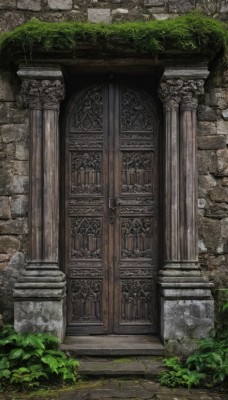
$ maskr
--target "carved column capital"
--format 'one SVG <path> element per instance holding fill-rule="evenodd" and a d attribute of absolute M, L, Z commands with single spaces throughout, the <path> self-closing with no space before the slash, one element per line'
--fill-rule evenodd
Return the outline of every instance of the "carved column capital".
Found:
<path fill-rule="evenodd" d="M 180 96 L 181 94 L 181 110 L 186 110 L 197 109 L 198 103 L 198 97 L 204 93 L 204 81 L 203 79 L 199 79 L 195 80 L 191 79 L 193 80 L 188 80 L 184 81 L 182 86 Z"/>
<path fill-rule="evenodd" d="M 169 108 L 178 108 L 181 98 L 181 91 L 183 84 L 183 80 L 179 79 L 167 79 L 169 80 L 161 81 L 160 86 L 158 90 L 158 93 L 160 98 L 163 103 L 164 107 Z"/>
<path fill-rule="evenodd" d="M 33 109 L 40 109 L 44 108 L 49 109 L 58 109 L 60 102 L 64 97 L 64 85 L 62 81 L 58 79 L 54 80 L 47 79 L 43 80 L 39 79 L 23 79 L 22 83 L 21 88 L 20 98 L 25 105 Z"/>

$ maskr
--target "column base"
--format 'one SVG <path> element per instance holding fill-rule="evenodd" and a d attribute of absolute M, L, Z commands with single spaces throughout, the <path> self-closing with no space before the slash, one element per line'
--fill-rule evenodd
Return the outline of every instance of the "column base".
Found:
<path fill-rule="evenodd" d="M 65 275 L 60 271 L 56 263 L 30 263 L 24 272 L 19 282 L 16 283 L 14 287 L 14 326 L 17 331 L 22 332 L 39 332 L 52 334 L 56 336 L 62 341 L 65 335 L 66 317 L 65 307 L 66 287 Z"/>
<path fill-rule="evenodd" d="M 182 263 L 182 268 L 165 268 L 160 273 L 159 279 L 158 283 L 160 287 L 160 332 L 162 340 L 167 343 L 167 346 L 172 348 L 175 352 L 179 350 L 186 353 L 191 351 L 195 344 L 195 339 L 206 338 L 214 327 L 214 301 L 211 292 L 212 283 L 210 283 L 206 277 L 202 276 L 200 271 L 196 264 L 191 270 L 188 264 L 187 269 Z"/>

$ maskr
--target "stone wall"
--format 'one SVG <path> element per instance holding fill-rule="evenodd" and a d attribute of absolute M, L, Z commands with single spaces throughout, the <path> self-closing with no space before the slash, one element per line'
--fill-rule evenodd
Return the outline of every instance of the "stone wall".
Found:
<path fill-rule="evenodd" d="M 13 284 L 20 273 L 26 262 L 28 251 L 27 219 L 28 209 L 28 175 L 29 171 L 28 150 L 28 110 L 20 108 L 16 102 L 19 87 L 19 83 L 14 73 L 0 70 L 0 225 L 0 311 L 6 321 L 13 321 L 13 305 L 12 292 Z M 200 238 L 199 242 L 200 260 L 202 268 L 209 276 L 227 273 L 228 259 L 228 108 L 228 70 L 215 82 L 213 87 L 208 85 L 205 96 L 200 100 L 198 116 L 198 156 L 199 178 L 199 228 Z M 108 1 L 92 0 L 0 0 L 0 30 L 7 31 L 27 21 L 33 17 L 47 21 L 77 21 L 104 22 L 109 23 L 117 21 L 146 21 L 152 19 L 163 19 L 175 16 L 194 9 L 202 10 L 206 15 L 217 16 L 223 20 L 228 20 L 228 0 L 112 0 Z"/>

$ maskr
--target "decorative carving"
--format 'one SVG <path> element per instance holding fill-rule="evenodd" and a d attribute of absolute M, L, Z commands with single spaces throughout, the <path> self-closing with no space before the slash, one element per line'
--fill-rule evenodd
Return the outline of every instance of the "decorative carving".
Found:
<path fill-rule="evenodd" d="M 103 207 L 101 206 L 99 206 L 83 207 L 79 208 L 74 206 L 70 206 L 68 207 L 69 215 L 82 215 L 99 214 L 103 213 Z"/>
<path fill-rule="evenodd" d="M 141 94 L 125 85 L 122 85 L 121 90 L 121 117 L 122 131 L 153 131 L 153 120 L 152 111 L 148 105 L 148 101 L 146 103 Z"/>
<path fill-rule="evenodd" d="M 138 278 L 142 277 L 151 278 L 152 276 L 152 272 L 150 268 L 140 268 L 140 270 L 137 266 L 136 268 L 121 268 L 120 271 L 120 278 L 128 278 L 133 277 Z"/>
<path fill-rule="evenodd" d="M 151 207 L 145 207 L 132 206 L 128 207 L 121 207 L 120 213 L 123 214 L 135 214 L 133 215 L 142 214 L 151 214 L 153 212 L 153 208 Z"/>
<path fill-rule="evenodd" d="M 103 273 L 102 269 L 96 268 L 85 268 L 81 267 L 83 268 L 69 268 L 68 270 L 68 274 L 69 278 L 98 278 L 103 277 Z"/>
<path fill-rule="evenodd" d="M 151 304 L 153 296 L 153 284 L 152 280 L 148 279 L 123 279 L 122 282 L 121 310 L 121 320 L 125 322 L 143 322 L 152 321 L 152 304 Z"/>
<path fill-rule="evenodd" d="M 68 204 L 70 205 L 68 206 L 73 206 L 89 204 L 93 205 L 96 204 L 102 204 L 103 202 L 103 198 L 101 197 L 75 197 L 77 198 L 70 199 Z"/>
<path fill-rule="evenodd" d="M 153 156 L 153 152 L 140 152 L 137 151 L 133 152 L 122 152 L 122 193 L 145 193 L 152 192 L 152 176 Z"/>
<path fill-rule="evenodd" d="M 101 193 L 101 173 L 102 157 L 102 153 L 98 152 L 71 152 L 71 168 L 72 184 L 71 189 L 72 193 L 79 194 L 88 194 Z"/>
<path fill-rule="evenodd" d="M 70 290 L 71 301 L 72 307 L 72 322 L 96 322 L 101 321 L 102 309 L 101 305 L 102 291 L 102 279 L 78 279 L 71 281 Z"/>
<path fill-rule="evenodd" d="M 84 131 L 88 132 L 95 131 L 103 131 L 103 85 L 98 85 L 100 86 L 95 86 L 91 87 L 84 91 L 78 100 L 74 108 L 71 118 L 71 125 L 70 130 L 78 132 L 79 131 Z"/>
<path fill-rule="evenodd" d="M 64 99 L 64 86 L 62 81 L 58 80 L 42 80 L 26 79 L 22 81 L 20 97 L 21 97 L 26 105 L 29 105 L 30 108 L 40 108 L 44 105 L 44 108 L 58 109 L 60 101 Z"/>
<path fill-rule="evenodd" d="M 122 218 L 121 223 L 121 234 L 122 242 L 121 255 L 122 259 L 131 258 L 129 259 L 142 258 L 151 258 L 152 256 L 151 246 L 152 236 L 152 229 L 151 218 Z"/>
<path fill-rule="evenodd" d="M 76 258 L 81 259 L 81 258 L 90 259 L 92 258 L 97 259 L 101 259 L 101 245 L 102 227 L 102 223 L 101 218 L 86 218 L 75 218 L 71 220 L 72 247 L 71 254 L 72 258 Z"/>
<path fill-rule="evenodd" d="M 147 150 L 151 148 L 153 149 L 154 147 L 154 140 L 149 140 L 145 141 L 139 140 L 122 140 L 121 143 L 121 149 L 138 148 L 143 148 Z"/>
<path fill-rule="evenodd" d="M 197 100 L 198 96 L 204 93 L 204 80 L 188 80 L 176 79 L 170 80 L 162 81 L 160 85 L 159 91 L 159 95 L 161 100 L 165 106 L 173 108 L 177 108 L 180 102 L 187 104 L 193 108 L 197 107 Z"/>
<path fill-rule="evenodd" d="M 69 148 L 78 149 L 102 149 L 103 147 L 103 142 L 99 142 L 83 141 L 79 141 L 75 139 L 74 142 L 72 139 L 71 142 L 69 144 Z"/>

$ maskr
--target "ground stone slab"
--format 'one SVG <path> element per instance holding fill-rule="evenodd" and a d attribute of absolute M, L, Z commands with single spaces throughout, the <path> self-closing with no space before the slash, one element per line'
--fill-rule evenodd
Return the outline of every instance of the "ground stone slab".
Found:
<path fill-rule="evenodd" d="M 18 0 L 18 9 L 22 9 L 34 11 L 40 11 L 41 9 L 41 0 Z"/>
<path fill-rule="evenodd" d="M 111 13 L 110 9 L 101 9 L 89 8 L 88 11 L 88 20 L 89 22 L 98 23 L 102 23 L 100 22 L 107 23 L 111 23 Z"/>

